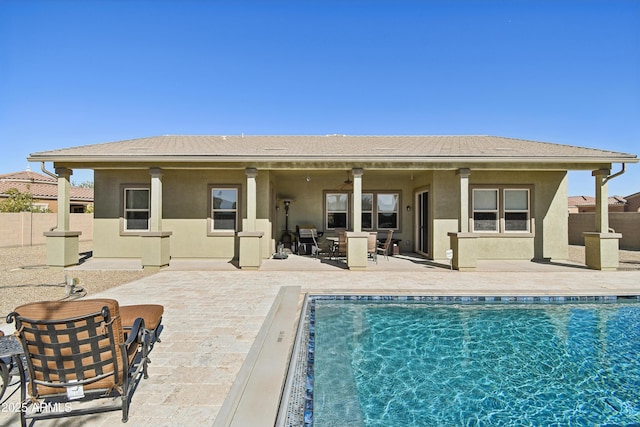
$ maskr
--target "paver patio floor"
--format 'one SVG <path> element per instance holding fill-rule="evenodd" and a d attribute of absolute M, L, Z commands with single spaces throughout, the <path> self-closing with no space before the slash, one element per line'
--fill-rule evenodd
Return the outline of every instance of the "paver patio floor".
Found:
<path fill-rule="evenodd" d="M 486 263 L 478 272 L 462 273 L 419 260 L 393 260 L 380 260 L 367 271 L 354 272 L 326 265 L 317 260 L 292 258 L 288 260 L 267 260 L 260 271 L 243 271 L 225 268 L 214 268 L 199 261 L 176 262 L 173 266 L 155 274 L 92 296 L 114 298 L 122 304 L 157 303 L 165 306 L 164 331 L 151 356 L 150 379 L 142 381 L 133 398 L 128 426 L 155 426 L 212 425 L 252 345 L 281 286 L 300 286 L 303 292 L 326 293 L 330 292 L 397 293 L 438 295 L 640 295 L 640 271 L 599 272 L 572 265 L 521 263 Z M 35 426 L 111 426 L 120 424 L 121 413 L 113 413 L 37 422 Z M 0 414 L 0 426 L 19 425 L 17 414 L 5 412 Z M 284 268 L 287 261 L 298 263 L 292 268 Z"/>

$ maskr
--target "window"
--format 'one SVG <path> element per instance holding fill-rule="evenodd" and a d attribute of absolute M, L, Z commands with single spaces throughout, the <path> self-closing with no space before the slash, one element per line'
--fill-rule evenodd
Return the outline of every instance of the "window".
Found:
<path fill-rule="evenodd" d="M 377 193 L 377 229 L 398 229 L 398 219 L 399 197 L 399 193 Z"/>
<path fill-rule="evenodd" d="M 530 189 L 522 188 L 490 188 L 476 189 L 473 189 L 472 203 L 473 232 L 529 233 L 531 231 L 530 202 Z"/>
<path fill-rule="evenodd" d="M 363 229 L 373 229 L 373 197 L 374 197 L 373 193 L 363 193 L 362 196 L 362 225 L 361 223 Z"/>
<path fill-rule="evenodd" d="M 399 230 L 399 226 L 400 192 L 368 192 L 362 194 L 362 208 L 361 225 L 363 230 L 373 230 L 377 229 L 384 230 Z M 325 229 L 329 230 L 339 228 L 347 228 L 351 225 L 349 219 L 353 212 L 350 201 L 354 195 L 349 192 L 340 193 L 334 192 L 327 192 L 325 195 Z"/>
<path fill-rule="evenodd" d="M 494 189 L 481 190 L 473 190 L 473 219 L 474 231 L 481 232 L 494 232 L 498 231 L 498 190 Z"/>
<path fill-rule="evenodd" d="M 150 192 L 149 188 L 124 188 L 124 231 L 149 231 L 150 206 Z"/>
<path fill-rule="evenodd" d="M 525 189 L 504 189 L 504 208 L 505 232 L 515 231 L 516 232 L 528 232 L 530 223 L 529 218 L 529 190 Z"/>
<path fill-rule="evenodd" d="M 326 229 L 347 228 L 348 208 L 348 193 L 326 193 L 326 217 L 325 219 Z"/>
<path fill-rule="evenodd" d="M 238 221 L 238 188 L 218 187 L 211 187 L 211 231 L 226 231 L 230 230 L 237 231 Z"/>

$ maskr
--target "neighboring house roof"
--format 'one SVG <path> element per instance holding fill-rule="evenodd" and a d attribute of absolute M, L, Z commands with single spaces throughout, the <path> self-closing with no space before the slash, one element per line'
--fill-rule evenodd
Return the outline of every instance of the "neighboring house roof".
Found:
<path fill-rule="evenodd" d="M 639 197 L 640 197 L 640 192 L 635 192 L 637 193 L 634 193 L 625 197 L 627 200 L 632 199 Z"/>
<path fill-rule="evenodd" d="M 57 199 L 57 182 L 54 178 L 27 170 L 26 171 L 4 174 L 0 175 L 0 197 L 6 197 L 8 189 L 14 188 L 23 193 L 30 193 L 35 199 Z M 94 199 L 94 188 L 70 187 L 70 200 L 92 202 Z"/>
<path fill-rule="evenodd" d="M 568 206 L 596 206 L 596 198 L 591 196 L 570 196 L 568 199 Z M 626 198 L 619 196 L 612 196 L 608 198 L 608 206 L 617 205 L 623 205 L 627 203 Z"/>
<path fill-rule="evenodd" d="M 510 162 L 544 163 L 563 162 L 592 164 L 603 163 L 638 162 L 637 155 L 580 147 L 492 136 L 358 136 L 338 135 L 316 136 L 252 136 L 248 135 L 214 136 L 167 135 L 67 148 L 30 154 L 29 161 L 48 161 L 72 163 L 111 162 L 137 162 L 170 161 L 196 162 L 201 161 L 239 162 L 256 160 L 265 161 L 383 161 L 434 163 L 446 161 L 462 161 L 470 163 L 491 162 L 505 163 Z"/>

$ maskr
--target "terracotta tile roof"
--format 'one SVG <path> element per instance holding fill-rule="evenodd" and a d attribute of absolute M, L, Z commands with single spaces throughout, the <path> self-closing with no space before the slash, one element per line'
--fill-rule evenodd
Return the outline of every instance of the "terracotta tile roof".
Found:
<path fill-rule="evenodd" d="M 14 188 L 23 193 L 29 192 L 36 199 L 57 199 L 57 181 L 51 177 L 30 171 L 19 172 L 4 174 L 0 175 L 0 197 L 5 196 L 9 189 Z M 76 201 L 85 201 L 90 202 L 94 200 L 94 188 L 71 187 L 70 192 L 70 199 Z"/>
<path fill-rule="evenodd" d="M 570 196 L 568 199 L 568 206 L 596 206 L 596 201 L 595 197 L 589 196 Z M 608 198 L 608 205 L 623 205 L 627 203 L 627 201 L 624 197 L 618 196 L 612 196 Z"/>
<path fill-rule="evenodd" d="M 12 181 L 35 182 L 56 183 L 55 179 L 49 176 L 40 174 L 29 170 L 24 170 L 26 171 L 15 172 L 4 174 L 0 174 L 0 181 Z"/>
<path fill-rule="evenodd" d="M 549 158 L 601 160 L 608 161 L 613 160 L 629 162 L 638 162 L 636 155 L 603 150 L 510 138 L 490 136 L 358 136 L 337 135 L 317 136 L 261 136 L 243 135 L 221 136 L 167 135 L 74 147 L 35 153 L 30 156 L 31 161 L 52 160 L 80 161 L 89 158 L 93 161 L 113 161 L 115 157 L 130 161 L 141 158 L 171 157 L 176 160 L 205 156 L 207 160 L 240 158 L 263 159 L 298 159 L 309 160 L 328 159 L 345 160 L 354 158 L 363 159 L 384 159 L 453 160 L 462 158 L 521 159 L 532 161 Z"/>

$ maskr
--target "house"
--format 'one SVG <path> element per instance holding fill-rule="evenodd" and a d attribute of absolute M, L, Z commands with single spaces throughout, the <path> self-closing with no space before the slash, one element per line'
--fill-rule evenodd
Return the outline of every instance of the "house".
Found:
<path fill-rule="evenodd" d="M 9 197 L 8 190 L 15 189 L 22 193 L 28 193 L 33 196 L 34 206 L 45 211 L 58 212 L 58 185 L 57 180 L 52 177 L 33 172 L 28 168 L 24 171 L 4 174 L 0 175 L 0 202 Z M 84 213 L 89 205 L 93 204 L 93 188 L 72 187 L 70 187 L 69 204 L 69 211 L 72 213 Z"/>
<path fill-rule="evenodd" d="M 619 244 L 620 249 L 633 250 L 640 250 L 640 210 L 640 192 L 625 196 L 613 196 L 608 198 L 608 218 L 610 231 L 622 234 Z M 595 231 L 594 216 L 597 209 L 596 197 L 587 196 L 574 196 L 569 198 L 569 207 L 569 245 L 583 245 L 585 232 Z"/>
<path fill-rule="evenodd" d="M 393 231 L 401 252 L 417 252 L 431 259 L 445 261 L 452 248 L 453 266 L 460 270 L 474 270 L 479 259 L 558 260 L 567 259 L 567 170 L 591 170 L 596 184 L 596 232 L 587 235 L 587 265 L 599 269 L 617 268 L 617 243 L 620 235 L 608 232 L 606 208 L 608 180 L 621 173 L 611 174 L 613 164 L 638 163 L 637 155 L 609 151 L 493 136 L 350 136 L 340 134 L 321 136 L 206 136 L 166 135 L 32 153 L 29 162 L 53 162 L 63 198 L 73 169 L 93 169 L 95 184 L 94 257 L 139 257 L 146 268 L 161 268 L 173 258 L 237 258 L 242 269 L 255 269 L 274 253 L 276 242 L 288 240 L 296 224 L 314 224 L 329 237 L 342 229 L 347 229 L 347 265 L 356 271 L 367 267 L 367 238 L 370 232 Z M 68 218 L 59 216 L 58 231 L 48 234 L 52 267 L 76 262 L 74 230 L 68 230 Z"/>
<path fill-rule="evenodd" d="M 626 212 L 640 212 L 640 192 L 636 192 L 636 193 L 629 195 L 625 197 L 626 202 Z"/>
<path fill-rule="evenodd" d="M 596 198 L 591 196 L 585 196 L 570 196 L 568 199 L 568 203 L 569 213 L 576 213 L 595 212 L 596 206 Z M 627 211 L 628 202 L 627 202 L 626 198 L 619 196 L 609 196 L 607 202 L 608 208 L 608 212 L 623 212 Z"/>

